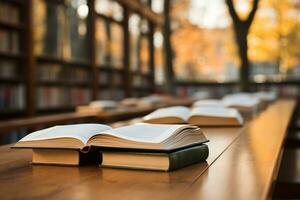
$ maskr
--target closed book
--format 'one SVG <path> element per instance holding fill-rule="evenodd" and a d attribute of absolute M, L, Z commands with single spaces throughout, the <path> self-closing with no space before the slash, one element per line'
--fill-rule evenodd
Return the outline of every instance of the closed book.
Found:
<path fill-rule="evenodd" d="M 102 153 L 102 163 L 99 167 L 108 167 L 117 168 L 134 169 L 150 170 L 165 171 L 170 171 L 182 168 L 206 160 L 209 154 L 208 146 L 206 144 L 202 144 L 196 146 L 185 148 L 171 152 L 128 152 L 104 151 Z"/>
<path fill-rule="evenodd" d="M 82 152 L 78 150 L 66 149 L 50 149 L 37 148 L 33 149 L 32 159 L 32 163 L 35 164 L 59 165 L 81 166 L 82 165 L 95 165 L 100 163 L 101 161 L 101 155 L 102 154 L 97 151 L 92 150 L 88 152 Z"/>

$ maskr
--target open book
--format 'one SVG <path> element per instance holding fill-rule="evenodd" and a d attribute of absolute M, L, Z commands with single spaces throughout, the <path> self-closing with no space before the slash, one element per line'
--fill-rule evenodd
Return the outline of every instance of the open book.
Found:
<path fill-rule="evenodd" d="M 246 95 L 232 94 L 233 95 L 228 95 L 223 98 L 222 100 L 224 104 L 226 107 L 235 108 L 241 112 L 257 112 L 261 103 L 258 98 Z"/>
<path fill-rule="evenodd" d="M 250 95 L 243 94 L 237 93 L 239 94 L 233 94 L 227 95 L 222 99 L 212 99 L 200 100 L 196 101 L 193 105 L 193 107 L 200 107 L 229 108 L 234 108 L 238 110 L 240 112 L 244 114 L 246 112 L 257 112 L 258 109 L 261 103 L 259 98 L 253 95 L 248 94 Z"/>
<path fill-rule="evenodd" d="M 202 99 L 204 100 L 199 100 L 193 103 L 193 107 L 214 107 L 225 108 L 226 106 L 222 100 L 216 99 Z"/>
<path fill-rule="evenodd" d="M 57 126 L 34 132 L 26 136 L 15 144 L 14 148 L 33 148 L 32 163 L 39 164 L 72 165 L 101 164 L 101 157 L 105 161 L 104 165 L 114 167 L 141 168 L 143 169 L 168 170 L 180 168 L 206 159 L 208 154 L 208 148 L 203 143 L 208 141 L 199 128 L 193 126 L 183 125 L 153 125 L 141 123 L 114 129 L 108 126 L 99 124 L 85 124 Z M 116 155 L 120 155 L 124 160 L 115 160 Z M 159 165 L 162 158 L 168 165 Z M 158 163 L 158 166 L 153 168 L 154 163 L 150 164 L 149 161 Z M 189 159 L 181 157 L 183 155 L 188 156 Z M 131 154 L 136 156 L 133 160 Z M 135 155 L 144 155 L 145 157 L 138 156 Z M 94 148 L 89 147 L 94 146 Z"/>
<path fill-rule="evenodd" d="M 96 100 L 98 101 L 93 101 L 88 105 L 78 106 L 77 109 L 78 112 L 96 112 L 108 110 L 112 110 L 117 108 L 118 107 L 118 103 L 116 101 L 108 100 Z"/>
<path fill-rule="evenodd" d="M 143 120 L 144 122 L 156 124 L 180 124 L 187 123 L 193 125 L 216 126 L 234 126 L 243 124 L 243 120 L 241 116 L 237 110 L 229 108 L 213 107 L 197 107 L 190 109 L 186 107 L 180 106 L 173 106 L 175 107 L 162 108 L 155 111 L 144 117 Z"/>
<path fill-rule="evenodd" d="M 194 126 L 184 125 L 154 125 L 142 123 L 137 124 L 131 125 L 113 129 L 107 125 L 97 124 L 82 124 L 74 125 L 56 126 L 31 133 L 23 138 L 15 144 L 14 148 L 48 148 L 84 150 L 84 148 L 92 146 L 104 148 L 113 148 L 149 150 L 168 151 L 184 147 L 202 143 L 208 141 L 200 129 Z"/>

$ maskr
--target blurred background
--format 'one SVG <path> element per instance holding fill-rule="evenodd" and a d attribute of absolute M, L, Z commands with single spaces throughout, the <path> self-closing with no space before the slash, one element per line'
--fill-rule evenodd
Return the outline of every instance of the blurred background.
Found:
<path fill-rule="evenodd" d="M 300 77 L 300 0 L 142 0 L 0 0 L 0 119 L 34 116 L 74 111 L 76 106 L 88 104 L 91 100 L 121 100 L 128 97 L 143 97 L 154 93 L 175 95 L 182 97 L 200 96 L 205 97 L 220 97 L 228 93 L 243 91 L 274 91 L 283 96 L 298 96 Z"/>

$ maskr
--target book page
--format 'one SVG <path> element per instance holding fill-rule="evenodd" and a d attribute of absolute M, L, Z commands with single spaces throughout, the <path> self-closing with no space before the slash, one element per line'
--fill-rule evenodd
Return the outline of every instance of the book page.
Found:
<path fill-rule="evenodd" d="M 249 107 L 249 108 L 257 106 L 259 104 L 259 100 L 255 98 L 247 97 L 236 97 L 232 98 L 225 98 L 223 101 L 225 105 L 229 107 L 230 106 L 240 106 Z"/>
<path fill-rule="evenodd" d="M 193 105 L 193 107 L 219 107 L 224 108 L 225 106 L 223 102 L 221 101 L 223 100 L 213 99 L 203 99 L 205 100 L 200 100 L 196 101 Z"/>
<path fill-rule="evenodd" d="M 89 106 L 93 107 L 94 108 L 110 108 L 117 107 L 117 103 L 115 101 L 107 100 L 97 100 L 99 101 L 94 101 L 90 102 Z"/>
<path fill-rule="evenodd" d="M 189 115 L 189 111 L 190 112 L 188 108 L 183 106 L 174 106 L 172 107 L 162 108 L 158 109 L 151 113 L 147 115 L 143 118 L 143 120 L 147 120 L 160 118 L 169 117 L 178 117 L 184 120 L 186 122 Z"/>
<path fill-rule="evenodd" d="M 190 116 L 203 116 L 216 117 L 233 118 L 237 118 L 239 115 L 238 111 L 236 109 L 228 108 L 221 108 L 215 107 L 217 108 L 211 107 L 196 107 L 191 110 Z"/>
<path fill-rule="evenodd" d="M 140 123 L 136 124 L 108 130 L 103 132 L 100 134 L 105 134 L 115 136 L 120 138 L 137 142 L 155 143 L 159 143 L 170 137 L 171 135 L 176 134 L 182 130 L 189 127 L 193 128 L 193 126 L 185 125 L 167 125 L 155 124 Z"/>
<path fill-rule="evenodd" d="M 100 124 L 77 124 L 73 125 L 63 125 L 55 126 L 45 129 L 40 130 L 29 134 L 20 140 L 21 142 L 24 141 L 46 140 L 49 139 L 63 138 L 67 137 L 68 138 L 75 138 L 80 140 L 85 144 L 87 143 L 88 139 L 95 135 L 100 133 L 101 132 L 111 129 L 111 127 L 106 125 Z"/>

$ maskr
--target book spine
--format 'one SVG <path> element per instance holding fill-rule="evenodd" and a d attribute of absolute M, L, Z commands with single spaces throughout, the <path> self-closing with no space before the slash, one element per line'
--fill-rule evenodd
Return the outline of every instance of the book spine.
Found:
<path fill-rule="evenodd" d="M 169 154 L 169 160 L 170 164 L 169 167 L 169 171 L 175 170 L 181 168 L 206 160 L 209 154 L 209 150 L 207 145 L 203 144 L 202 145 L 194 147 L 191 149 L 184 150 L 176 152 Z"/>

